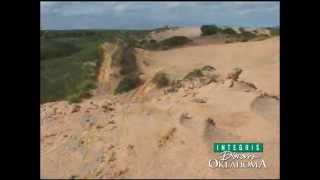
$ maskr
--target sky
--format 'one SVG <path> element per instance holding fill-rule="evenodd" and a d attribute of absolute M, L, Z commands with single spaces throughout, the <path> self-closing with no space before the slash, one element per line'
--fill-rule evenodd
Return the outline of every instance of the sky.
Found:
<path fill-rule="evenodd" d="M 120 1 L 114 2 L 110 1 L 106 2 L 73 2 L 63 1 L 57 2 L 52 1 L 48 2 L 41 2 L 41 20 L 41 29 L 148 29 L 160 27 L 165 25 L 178 26 L 200 26 L 206 24 L 228 25 L 237 26 L 252 27 L 279 26 L 280 16 L 280 2 L 264 2 L 260 1 L 252 2 L 247 1 L 237 2 L 233 1 L 225 2 L 180 2 L 164 2 L 166 1 L 150 2 L 144 1 L 136 2 L 131 1 L 129 2 Z"/>

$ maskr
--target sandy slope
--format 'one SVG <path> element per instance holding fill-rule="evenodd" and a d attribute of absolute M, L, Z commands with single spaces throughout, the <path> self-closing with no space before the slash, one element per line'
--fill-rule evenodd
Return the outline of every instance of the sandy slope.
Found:
<path fill-rule="evenodd" d="M 79 104 L 80 108 L 76 110 L 76 105 L 70 105 L 63 101 L 48 103 L 41 106 L 41 177 L 46 178 L 68 178 L 73 176 L 77 178 L 222 178 L 279 178 L 279 173 L 279 37 L 266 40 L 254 42 L 188 47 L 165 51 L 151 52 L 137 49 L 138 57 L 147 62 L 148 66 L 147 77 L 160 69 L 164 69 L 175 77 L 180 78 L 194 69 L 207 65 L 213 66 L 224 76 L 235 67 L 239 67 L 244 70 L 238 81 L 252 82 L 258 90 L 249 90 L 246 86 L 234 81 L 234 87 L 229 87 L 227 82 L 211 83 L 203 87 L 180 89 L 175 93 L 164 94 L 160 91 L 153 92 L 152 96 L 135 91 L 119 96 L 96 96 Z M 208 160 L 219 156 L 211 151 L 212 142 L 264 142 L 264 149 L 262 156 L 267 163 L 268 169 L 212 169 L 208 167 Z M 183 113 L 188 113 L 191 118 L 181 121 L 180 118 Z M 208 100 L 204 103 L 194 102 L 194 98 L 202 98 Z M 215 126 L 208 125 L 207 118 L 215 120 Z M 263 96 L 264 92 L 272 95 Z"/>
<path fill-rule="evenodd" d="M 146 57 L 154 67 L 166 69 L 169 72 L 177 74 L 177 76 L 183 76 L 192 70 L 200 67 L 204 65 L 211 65 L 220 71 L 224 73 L 230 72 L 235 67 L 241 67 L 244 71 L 240 78 L 251 83 L 252 82 L 266 91 L 273 94 L 279 94 L 279 53 L 280 49 L 279 44 L 279 38 L 277 37 L 262 41 L 258 41 L 243 43 L 222 44 L 190 47 L 182 48 L 166 51 L 149 52 Z"/>

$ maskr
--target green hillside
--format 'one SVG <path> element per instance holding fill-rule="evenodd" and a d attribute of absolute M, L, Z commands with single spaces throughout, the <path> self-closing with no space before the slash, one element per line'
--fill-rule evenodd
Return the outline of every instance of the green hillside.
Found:
<path fill-rule="evenodd" d="M 41 54 L 41 70 L 40 74 L 41 80 L 41 103 L 64 99 L 75 101 L 79 100 L 79 96 L 84 96 L 91 89 L 95 87 L 95 64 L 99 57 L 98 50 L 98 45 L 102 43 L 118 37 L 135 44 L 136 40 L 144 37 L 147 31 L 135 30 L 49 30 L 43 31 L 40 32 Z"/>

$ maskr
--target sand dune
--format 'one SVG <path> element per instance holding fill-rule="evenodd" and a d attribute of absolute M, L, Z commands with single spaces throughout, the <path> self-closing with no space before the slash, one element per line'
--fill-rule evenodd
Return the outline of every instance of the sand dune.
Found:
<path fill-rule="evenodd" d="M 77 105 L 70 105 L 64 101 L 48 103 L 41 106 L 41 177 L 46 178 L 194 178 L 279 178 L 279 38 L 273 38 L 262 41 L 240 43 L 187 47 L 164 51 L 147 51 L 140 49 L 136 49 L 137 57 L 148 64 L 145 71 L 145 76 L 150 77 L 161 68 L 177 79 L 181 79 L 189 72 L 196 68 L 200 68 L 205 65 L 211 65 L 218 71 L 223 80 L 207 84 L 200 87 L 180 88 L 176 92 L 164 94 L 163 90 L 155 90 L 151 96 L 147 91 L 142 91 L 141 87 L 126 94 L 116 96 L 108 95 L 97 95 Z M 269 167 L 265 169 L 212 169 L 208 167 L 208 160 L 219 156 L 211 151 L 212 142 L 231 142 L 264 142 L 264 150 L 263 157 Z M 237 67 L 243 70 L 238 80 L 234 81 L 226 79 L 228 73 Z M 191 34 L 195 36 L 199 32 L 190 28 Z"/>
<path fill-rule="evenodd" d="M 171 29 L 161 32 L 153 32 L 150 34 L 150 38 L 156 40 L 156 41 L 160 41 L 174 36 L 184 36 L 190 38 L 190 39 L 198 37 L 201 35 L 201 31 L 200 27 L 182 27 L 184 28 Z"/>

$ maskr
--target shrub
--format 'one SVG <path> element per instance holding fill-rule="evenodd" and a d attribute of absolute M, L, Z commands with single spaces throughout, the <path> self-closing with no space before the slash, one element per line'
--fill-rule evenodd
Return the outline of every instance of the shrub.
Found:
<path fill-rule="evenodd" d="M 247 42 L 251 39 L 245 38 L 243 38 L 239 41 L 242 42 Z"/>
<path fill-rule="evenodd" d="M 186 44 L 192 41 L 188 38 L 184 36 L 174 36 L 169 38 L 168 38 L 159 42 L 160 46 L 165 48 L 169 48 L 181 46 Z"/>
<path fill-rule="evenodd" d="M 201 30 L 202 34 L 201 34 L 202 36 L 209 35 L 213 35 L 219 33 L 221 30 L 218 26 L 214 25 L 203 25 L 202 27 L 201 25 Z"/>
<path fill-rule="evenodd" d="M 239 28 L 240 33 L 246 32 L 246 30 L 242 27 Z"/>
<path fill-rule="evenodd" d="M 206 65 L 200 69 L 202 70 L 200 71 L 211 71 L 216 70 L 213 66 L 207 65 Z"/>
<path fill-rule="evenodd" d="M 168 86 L 170 84 L 170 80 L 167 74 L 163 72 L 157 72 L 154 76 L 152 80 L 152 82 L 156 84 L 158 88 L 160 88 Z"/>
<path fill-rule="evenodd" d="M 158 43 L 157 42 L 157 41 L 153 39 L 152 39 L 148 42 L 152 44 Z"/>
<path fill-rule="evenodd" d="M 278 27 L 271 27 L 266 29 L 270 30 L 271 35 L 274 36 L 280 35 L 280 28 Z"/>
<path fill-rule="evenodd" d="M 241 34 L 245 37 L 252 37 L 252 38 L 256 36 L 254 33 L 247 31 L 245 31 Z"/>
<path fill-rule="evenodd" d="M 154 50 L 159 49 L 159 45 L 156 40 L 151 39 L 150 41 L 142 41 L 142 44 L 141 42 L 140 46 L 145 49 Z"/>
<path fill-rule="evenodd" d="M 264 34 L 257 36 L 255 39 L 255 41 L 261 41 L 269 38 L 269 36 L 265 34 Z"/>
<path fill-rule="evenodd" d="M 204 76 L 201 70 L 199 69 L 194 69 L 193 71 L 188 73 L 183 79 L 186 80 L 191 80 L 195 78 L 202 77 Z"/>
<path fill-rule="evenodd" d="M 124 48 L 123 53 L 123 55 L 120 64 L 122 68 L 120 72 L 120 74 L 125 75 L 133 73 L 137 71 L 138 67 L 136 60 L 136 56 L 134 55 L 133 50 L 132 48 Z"/>
<path fill-rule="evenodd" d="M 122 92 L 127 92 L 137 87 L 141 84 L 141 82 L 140 78 L 136 75 L 130 75 L 126 76 L 121 80 L 119 84 L 115 90 L 115 94 L 124 93 Z"/>
<path fill-rule="evenodd" d="M 222 30 L 222 33 L 230 35 L 234 35 L 238 33 L 233 29 L 231 28 L 226 28 Z"/>
<path fill-rule="evenodd" d="M 234 41 L 234 40 L 227 39 L 229 40 L 225 40 L 225 42 L 226 44 L 231 43 L 235 42 Z"/>
<path fill-rule="evenodd" d="M 241 40 L 239 41 L 244 42 L 246 42 L 256 37 L 257 36 L 253 33 L 248 31 L 242 31 L 241 36 Z"/>
<path fill-rule="evenodd" d="M 136 58 L 131 47 L 126 47 L 128 46 L 124 43 L 125 44 L 120 44 L 112 56 L 112 60 L 111 65 L 114 66 L 120 66 L 121 68 L 120 74 L 122 75 L 126 75 L 132 73 L 136 71 L 138 67 L 136 62 Z"/>
<path fill-rule="evenodd" d="M 188 38 L 184 36 L 175 36 L 163 40 L 159 42 L 158 42 L 155 40 L 151 39 L 149 42 L 145 41 L 144 43 L 140 44 L 141 47 L 145 49 L 154 50 L 166 50 L 172 48 L 181 46 L 193 41 Z"/>

